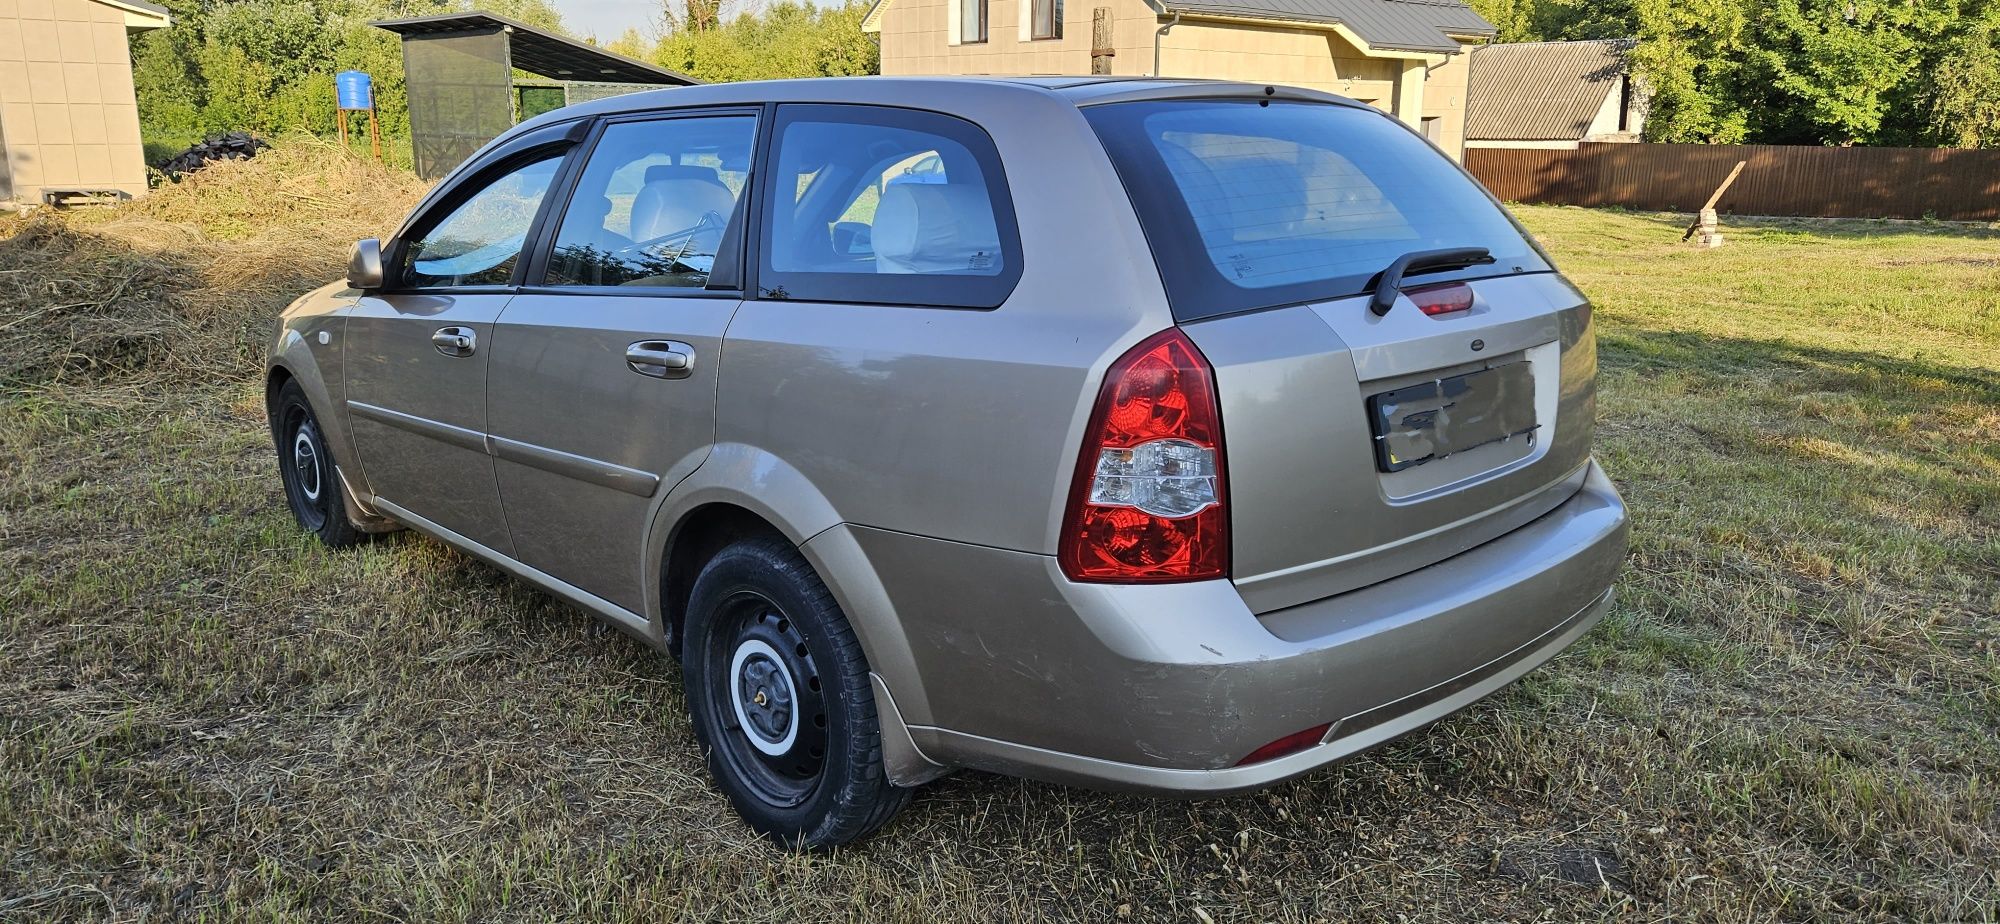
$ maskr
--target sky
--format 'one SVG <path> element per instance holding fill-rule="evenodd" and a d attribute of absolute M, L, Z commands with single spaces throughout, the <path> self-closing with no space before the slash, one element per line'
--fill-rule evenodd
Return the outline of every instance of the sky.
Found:
<path fill-rule="evenodd" d="M 650 35 L 661 6 L 659 0 L 555 0 L 554 4 L 569 29 L 580 35 L 592 35 L 605 42 L 615 40 L 629 28 L 636 28 L 643 34 Z"/>

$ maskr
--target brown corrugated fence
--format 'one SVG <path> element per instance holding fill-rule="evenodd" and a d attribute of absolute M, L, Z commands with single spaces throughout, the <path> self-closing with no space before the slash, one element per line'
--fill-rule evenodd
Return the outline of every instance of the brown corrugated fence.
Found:
<path fill-rule="evenodd" d="M 1676 211 L 1698 210 L 1739 160 L 1748 166 L 1716 207 L 1722 212 L 1742 215 L 1963 220 L 2000 220 L 2000 150 L 1617 143 L 1585 143 L 1575 150 L 1473 148 L 1466 150 L 1466 167 L 1502 201 Z"/>

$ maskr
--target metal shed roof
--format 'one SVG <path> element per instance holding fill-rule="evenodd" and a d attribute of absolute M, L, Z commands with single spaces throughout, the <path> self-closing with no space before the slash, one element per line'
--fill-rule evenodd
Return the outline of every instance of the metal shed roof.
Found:
<path fill-rule="evenodd" d="M 1635 45 L 1631 39 L 1499 44 L 1476 48 L 1470 57 L 1465 138 L 1469 140 L 1582 140 L 1610 93 L 1617 92 L 1628 67 L 1625 56 Z"/>
<path fill-rule="evenodd" d="M 492 13 L 475 11 L 376 22 L 372 25 L 410 38 L 508 29 L 511 60 L 514 67 L 542 77 L 557 80 L 664 85 L 694 85 L 700 80 Z"/>

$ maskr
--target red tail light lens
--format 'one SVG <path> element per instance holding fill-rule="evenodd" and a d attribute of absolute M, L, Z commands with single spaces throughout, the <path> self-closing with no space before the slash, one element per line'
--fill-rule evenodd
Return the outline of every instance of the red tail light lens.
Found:
<path fill-rule="evenodd" d="M 1463 283 L 1448 283 L 1407 290 L 1403 293 L 1426 315 L 1431 316 L 1468 310 L 1473 306 L 1474 296 L 1471 287 Z"/>
<path fill-rule="evenodd" d="M 1064 522 L 1059 558 L 1065 574 L 1074 580 L 1107 583 L 1135 583 L 1189 581 L 1225 577 L 1229 569 L 1220 418 L 1211 367 L 1177 327 L 1150 337 L 1109 367 L 1089 424 Z"/>
<path fill-rule="evenodd" d="M 1319 743 L 1331 726 L 1330 721 L 1280 738 L 1258 748 L 1238 762 L 1236 766 L 1244 766 L 1268 761 L 1307 749 Z"/>

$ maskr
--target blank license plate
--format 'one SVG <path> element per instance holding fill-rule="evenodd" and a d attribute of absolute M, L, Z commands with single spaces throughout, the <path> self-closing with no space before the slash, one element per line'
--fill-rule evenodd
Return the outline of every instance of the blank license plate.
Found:
<path fill-rule="evenodd" d="M 1367 399 L 1379 471 L 1395 472 L 1487 444 L 1530 434 L 1539 427 L 1535 418 L 1535 386 L 1528 361 L 1521 361 L 1376 394 Z"/>

